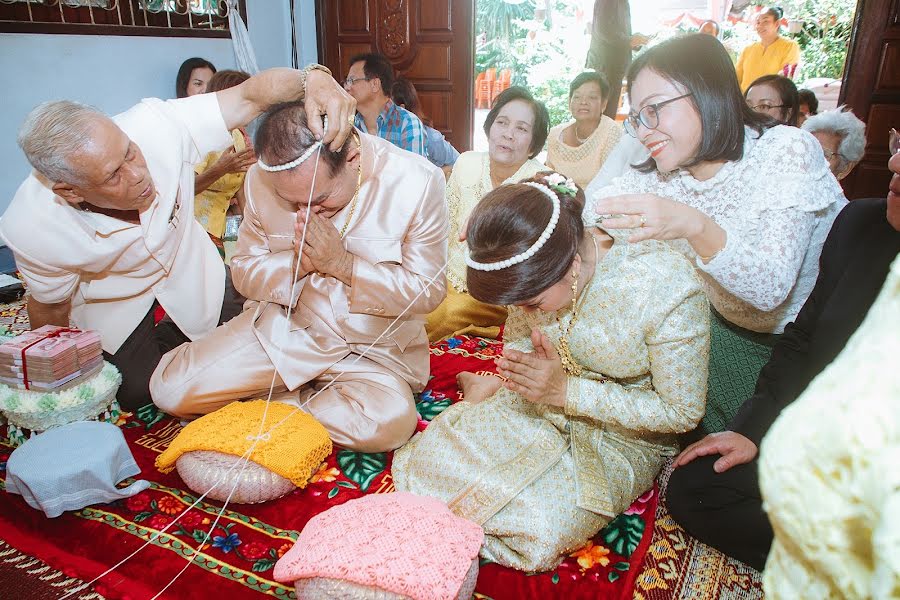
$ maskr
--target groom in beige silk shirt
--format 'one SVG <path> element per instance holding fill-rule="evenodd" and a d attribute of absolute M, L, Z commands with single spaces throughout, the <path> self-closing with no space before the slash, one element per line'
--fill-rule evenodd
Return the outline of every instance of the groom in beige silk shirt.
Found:
<path fill-rule="evenodd" d="M 17 140 L 33 168 L 0 221 L 0 235 L 12 251 L 29 291 L 28 310 L 32 329 L 48 324 L 98 330 L 106 359 L 117 367 L 124 378 L 116 399 L 131 411 L 150 402 L 148 381 L 162 354 L 187 340 L 198 339 L 241 310 L 241 303 L 227 284 L 226 271 L 208 236 L 194 218 L 194 165 L 209 152 L 231 144 L 230 130 L 243 126 L 276 103 L 306 97 L 312 114 L 329 113 L 332 124 L 324 139 L 338 148 L 352 129 L 338 126 L 355 113 L 355 101 L 347 95 L 324 68 L 317 65 L 303 70 L 270 69 L 229 90 L 170 101 L 147 99 L 111 118 L 90 107 L 71 101 L 51 101 L 38 106 L 27 116 Z M 168 318 L 156 324 L 155 308 L 163 307 Z"/>
<path fill-rule="evenodd" d="M 247 202 L 232 267 L 235 288 L 249 300 L 243 313 L 200 340 L 183 345 L 165 355 L 150 380 L 154 402 L 168 413 L 187 418 L 205 414 L 236 400 L 266 397 L 275 377 L 273 399 L 299 405 L 321 422 L 337 445 L 365 452 L 391 451 L 410 439 L 417 422 L 413 393 L 421 390 L 429 378 L 429 356 L 423 316 L 438 306 L 446 294 L 444 274 L 449 224 L 443 173 L 426 160 L 378 138 L 360 133 L 335 154 L 320 146 L 299 164 L 274 172 L 256 164 L 246 175 Z M 282 105 L 266 114 L 259 128 L 256 149 L 261 165 L 290 165 L 313 145 L 301 102 Z"/>

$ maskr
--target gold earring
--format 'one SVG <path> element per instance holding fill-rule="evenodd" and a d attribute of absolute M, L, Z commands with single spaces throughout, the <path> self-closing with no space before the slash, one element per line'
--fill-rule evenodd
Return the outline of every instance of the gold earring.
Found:
<path fill-rule="evenodd" d="M 576 269 L 573 269 L 572 273 L 573 281 L 572 285 L 573 299 L 573 310 L 577 301 L 578 285 L 578 273 Z"/>

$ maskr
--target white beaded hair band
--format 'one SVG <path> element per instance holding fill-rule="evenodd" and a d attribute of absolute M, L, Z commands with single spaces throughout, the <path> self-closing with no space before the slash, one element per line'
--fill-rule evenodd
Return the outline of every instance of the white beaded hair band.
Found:
<path fill-rule="evenodd" d="M 267 164 L 260 158 L 257 161 L 260 168 L 265 171 L 270 172 L 278 172 L 291 169 L 301 164 L 311 157 L 314 152 L 322 146 L 322 141 L 316 141 L 302 154 L 292 161 L 279 165 L 272 166 Z M 324 119 L 323 128 L 327 129 L 328 122 L 327 115 Z"/>
<path fill-rule="evenodd" d="M 544 246 L 555 229 L 559 219 L 560 211 L 560 202 L 557 194 L 547 186 L 536 182 L 526 182 L 523 184 L 539 190 L 549 198 L 552 204 L 552 214 L 546 228 L 537 240 L 524 252 L 504 260 L 490 263 L 480 263 L 473 260 L 467 248 L 465 258 L 467 266 L 477 271 L 494 271 L 504 269 L 528 260 Z"/>

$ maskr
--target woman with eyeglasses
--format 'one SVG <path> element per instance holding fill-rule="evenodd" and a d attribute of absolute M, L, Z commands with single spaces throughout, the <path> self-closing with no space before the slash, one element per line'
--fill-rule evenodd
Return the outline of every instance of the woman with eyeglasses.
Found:
<path fill-rule="evenodd" d="M 845 178 L 864 156 L 866 142 L 865 125 L 847 106 L 842 106 L 832 111 L 827 111 L 810 117 L 802 124 L 802 129 L 811 133 L 821 144 L 823 153 L 832 172 L 838 180 Z"/>
<path fill-rule="evenodd" d="M 815 138 L 800 129 L 779 125 L 770 117 L 752 111 L 742 96 L 735 73 L 724 47 L 711 36 L 697 34 L 669 40 L 647 51 L 632 64 L 627 82 L 631 108 L 625 128 L 650 151 L 650 159 L 630 170 L 596 195 L 594 208 L 604 227 L 634 228 L 631 240 L 659 239 L 668 241 L 694 263 L 714 310 L 711 347 L 709 396 L 703 426 L 708 432 L 724 429 L 742 402 L 750 396 L 761 367 L 767 361 L 776 337 L 795 317 L 816 282 L 820 250 L 835 217 L 846 202 Z"/>
<path fill-rule="evenodd" d="M 745 96 L 748 106 L 756 112 L 768 115 L 782 124 L 793 126 L 798 126 L 799 110 L 799 94 L 796 86 L 792 80 L 780 75 L 765 75 L 755 80 L 746 91 Z"/>

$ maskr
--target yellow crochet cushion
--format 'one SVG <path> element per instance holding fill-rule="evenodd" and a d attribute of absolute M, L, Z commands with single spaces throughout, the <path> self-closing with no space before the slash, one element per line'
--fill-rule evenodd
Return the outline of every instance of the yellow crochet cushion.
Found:
<path fill-rule="evenodd" d="M 249 458 L 254 462 L 289 480 L 300 488 L 305 487 L 312 473 L 332 451 L 332 443 L 325 428 L 310 415 L 293 406 L 278 402 L 270 402 L 261 437 Z M 266 405 L 264 399 L 244 402 L 235 402 L 188 424 L 156 460 L 156 467 L 163 473 L 172 472 L 179 458 L 186 453 L 196 451 L 210 451 L 242 457 L 248 451 L 260 429 L 260 425 Z"/>

